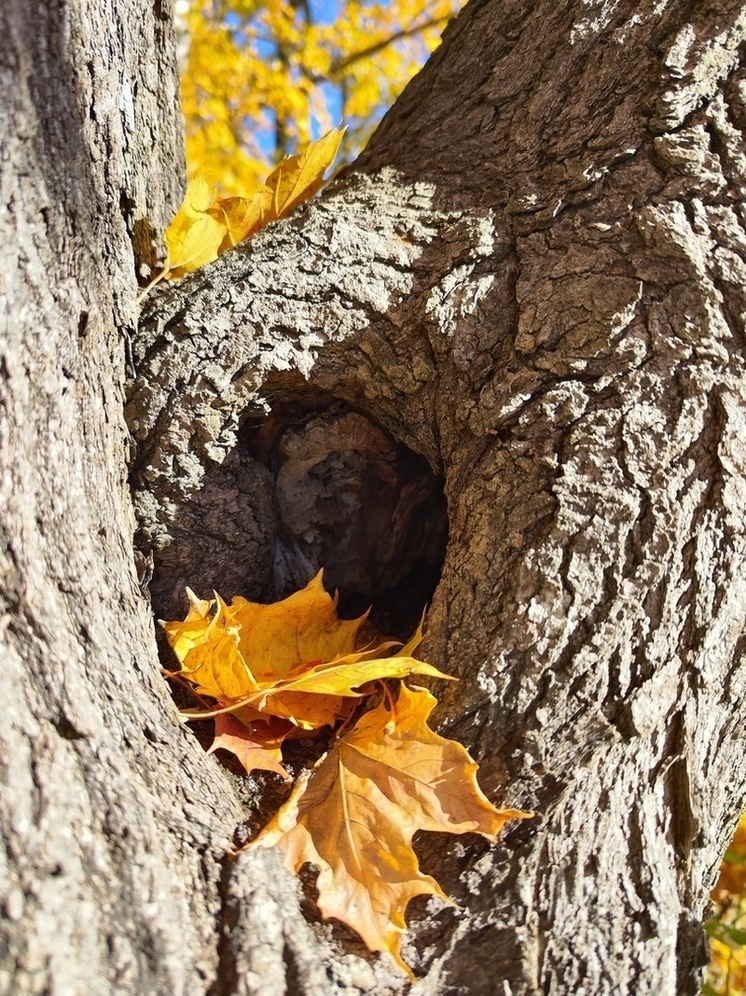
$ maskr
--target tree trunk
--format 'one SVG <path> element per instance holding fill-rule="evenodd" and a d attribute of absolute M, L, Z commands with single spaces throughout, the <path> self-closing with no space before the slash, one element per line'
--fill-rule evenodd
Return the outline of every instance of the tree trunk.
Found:
<path fill-rule="evenodd" d="M 203 594 L 279 595 L 330 556 L 341 576 L 358 578 L 359 596 L 382 600 L 414 579 L 433 598 L 425 657 L 461 679 L 441 690 L 438 723 L 475 753 L 486 793 L 499 804 L 536 809 L 538 817 L 511 827 L 500 844 L 425 835 L 419 852 L 459 908 L 412 904 L 410 959 L 420 977 L 412 994 L 695 994 L 705 953 L 701 923 L 718 861 L 746 795 L 743 770 L 746 454 L 743 447 L 746 73 L 742 60 L 746 15 L 734 1 L 473 0 L 448 30 L 442 47 L 388 115 L 365 154 L 316 202 L 154 299 L 134 331 L 135 259 L 144 260 L 145 217 L 157 232 L 178 200 L 176 85 L 168 7 L 82 0 L 66 5 L 14 2 L 0 13 L 7 54 L 0 62 L 4 279 L 8 312 L 0 366 L 3 654 L 2 987 L 17 993 L 395 993 L 406 987 L 386 961 L 369 956 L 349 933 L 302 914 L 299 888 L 270 851 L 223 859 L 263 801 L 257 781 L 230 777 L 181 724 L 159 672 L 150 605 L 137 588 L 132 533 L 157 616 L 177 612 L 187 583 Z M 127 419 L 134 445 L 130 454 L 122 410 L 127 336 L 133 344 Z M 372 479 L 386 480 L 384 517 L 367 498 Z M 129 465 L 138 527 L 126 491 Z"/>

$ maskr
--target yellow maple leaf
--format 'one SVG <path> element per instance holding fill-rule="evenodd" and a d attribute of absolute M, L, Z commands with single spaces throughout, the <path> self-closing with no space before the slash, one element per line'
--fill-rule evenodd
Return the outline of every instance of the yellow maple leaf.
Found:
<path fill-rule="evenodd" d="M 266 180 L 265 188 L 271 195 L 271 204 L 267 221 L 284 218 L 298 206 L 312 196 L 323 183 L 323 175 L 336 157 L 345 130 L 333 129 L 319 139 L 311 143 L 301 154 L 284 158 Z"/>
<path fill-rule="evenodd" d="M 361 688 L 371 682 L 386 679 L 401 679 L 414 674 L 450 680 L 454 679 L 425 662 L 395 654 L 389 657 L 375 657 L 364 659 L 365 653 L 346 655 L 304 670 L 297 678 L 290 678 L 259 690 L 247 698 L 247 702 L 263 712 L 287 718 L 298 726 L 309 728 L 324 724 L 317 722 L 320 699 L 362 698 Z"/>
<path fill-rule="evenodd" d="M 183 202 L 164 235 L 167 251 L 167 260 L 163 276 L 171 280 L 179 279 L 184 275 L 217 258 L 219 248 L 225 237 L 226 227 L 224 221 L 210 212 L 216 194 L 204 177 L 198 177 L 190 182 Z"/>
<path fill-rule="evenodd" d="M 338 597 L 330 595 L 323 587 L 323 569 L 302 589 L 279 602 L 268 605 L 253 603 L 239 596 L 233 600 L 236 621 L 241 624 L 240 650 L 250 663 L 258 681 L 283 679 L 292 671 L 307 665 L 330 660 L 338 656 L 355 650 L 359 632 L 367 617 L 367 613 L 354 620 L 340 620 L 337 613 Z"/>
<path fill-rule="evenodd" d="M 477 766 L 462 745 L 437 735 L 426 723 L 436 701 L 428 691 L 401 686 L 395 706 L 388 700 L 361 717 L 354 728 L 342 737 L 311 773 L 298 782 L 287 802 L 249 848 L 277 845 L 284 851 L 288 868 L 297 872 L 307 861 L 318 867 L 319 908 L 324 916 L 338 918 L 358 932 L 370 949 L 388 951 L 407 974 L 412 973 L 401 957 L 400 946 L 409 899 L 422 894 L 446 898 L 436 880 L 420 871 L 411 840 L 418 830 L 445 831 L 457 834 L 477 832 L 493 840 L 507 821 L 532 816 L 519 810 L 498 810 L 485 798 L 476 781 Z"/>
<path fill-rule="evenodd" d="M 217 197 L 216 192 L 204 176 L 197 177 L 189 182 L 184 200 L 164 235 L 167 252 L 166 266 L 141 293 L 141 298 L 162 279 L 176 280 L 212 261 L 228 249 L 249 238 L 268 223 L 285 217 L 300 204 L 311 197 L 323 185 L 323 175 L 336 156 L 344 131 L 333 129 L 321 138 L 311 143 L 301 154 L 284 158 L 268 177 L 264 186 L 252 197 Z"/>
<path fill-rule="evenodd" d="M 211 602 L 190 597 L 190 609 L 185 622 L 166 622 L 162 624 L 169 642 L 181 664 L 184 676 L 195 683 L 201 693 L 220 699 L 240 700 L 263 686 L 272 685 L 300 666 L 312 666 L 356 650 L 357 636 L 367 616 L 352 620 L 339 620 L 337 613 L 337 601 L 323 588 L 323 570 L 306 587 L 279 602 L 267 605 L 251 602 L 237 595 L 229 606 L 217 594 Z M 224 651 L 215 649 L 214 644 L 228 638 L 233 645 L 226 668 L 222 655 Z"/>
<path fill-rule="evenodd" d="M 343 698 L 360 698 L 360 687 L 375 680 L 404 678 L 414 673 L 453 680 L 429 664 L 410 656 L 422 638 L 422 625 L 404 648 L 391 656 L 382 656 L 401 646 L 395 640 L 354 652 L 366 615 L 354 620 L 339 620 L 336 600 L 324 590 L 322 571 L 303 589 L 272 605 L 256 604 L 238 596 L 228 605 L 216 594 L 214 601 L 199 600 L 190 593 L 190 609 L 185 621 L 163 623 L 167 637 L 182 666 L 181 674 L 195 686 L 196 692 L 219 700 L 221 708 L 184 712 L 187 718 L 209 718 L 250 707 L 266 715 L 284 718 L 301 728 L 309 730 L 332 725 L 344 714 Z"/>
<path fill-rule="evenodd" d="M 228 701 L 240 699 L 259 687 L 240 649 L 241 622 L 236 619 L 236 611 L 217 595 L 214 601 L 199 600 L 187 589 L 190 600 L 189 612 L 184 622 L 167 622 L 162 624 L 167 637 L 182 667 L 182 673 L 195 687 L 198 694 Z"/>

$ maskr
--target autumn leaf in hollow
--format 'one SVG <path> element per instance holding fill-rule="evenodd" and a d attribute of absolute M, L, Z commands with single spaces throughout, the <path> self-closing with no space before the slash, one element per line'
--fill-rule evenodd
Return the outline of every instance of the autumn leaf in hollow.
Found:
<path fill-rule="evenodd" d="M 212 602 L 192 597 L 189 613 L 184 621 L 163 623 L 165 632 L 182 666 L 181 674 L 193 684 L 197 693 L 217 699 L 221 704 L 218 709 L 187 712 L 187 718 L 209 717 L 249 707 L 265 715 L 284 718 L 306 731 L 333 724 L 344 714 L 343 699 L 360 697 L 360 688 L 373 680 L 404 678 L 412 674 L 450 678 L 432 666 L 410 656 L 422 636 L 421 626 L 405 648 L 391 654 L 400 644 L 393 642 L 355 651 L 366 616 L 353 620 L 339 620 L 336 600 L 324 590 L 322 571 L 304 589 L 275 604 L 263 605 L 237 597 L 228 606 L 217 594 Z"/>
<path fill-rule="evenodd" d="M 276 681 L 315 663 L 329 660 L 355 650 L 359 633 L 367 615 L 351 620 L 343 620 L 338 617 L 337 609 L 338 599 L 327 592 L 323 584 L 323 570 L 319 573 L 301 590 L 276 603 L 267 605 L 250 602 L 238 595 L 233 601 L 234 617 L 240 626 L 240 650 L 245 659 L 251 662 L 251 668 L 258 681 Z"/>
<path fill-rule="evenodd" d="M 422 623 L 405 646 L 394 640 L 360 648 L 366 619 L 339 620 L 336 600 L 325 591 L 321 571 L 304 589 L 273 605 L 262 605 L 236 597 L 229 606 L 217 595 L 209 602 L 190 595 L 190 609 L 184 621 L 163 624 L 185 677 L 199 694 L 215 699 L 219 705 L 182 713 L 187 718 L 215 718 L 214 749 L 230 750 L 248 773 L 259 768 L 289 779 L 281 761 L 283 744 L 325 726 L 337 729 L 337 741 L 311 774 L 304 775 L 279 813 L 252 846 L 280 845 L 293 871 L 309 861 L 318 867 L 319 907 L 325 916 L 339 918 L 358 932 L 371 949 L 388 951 L 407 972 L 399 951 L 409 899 L 421 894 L 445 897 L 436 881 L 421 872 L 411 842 L 416 831 L 477 832 L 493 839 L 507 820 L 531 815 L 493 807 L 476 784 L 476 765 L 461 745 L 435 734 L 427 722 L 436 700 L 429 692 L 401 684 L 396 692 L 385 682 L 418 674 L 447 679 L 438 669 L 412 656 L 423 636 Z M 358 708 L 362 698 L 373 693 L 384 696 L 378 706 L 366 712 Z"/>
<path fill-rule="evenodd" d="M 282 717 L 305 729 L 314 729 L 335 723 L 343 711 L 343 700 L 338 694 L 308 694 L 305 687 L 294 688 L 291 675 L 354 650 L 365 616 L 355 620 L 339 620 L 336 601 L 323 587 L 323 571 L 319 573 L 304 589 L 279 602 L 268 605 L 251 602 L 237 595 L 229 606 L 217 594 L 211 602 L 192 597 L 189 612 L 184 622 L 163 622 L 165 633 L 181 665 L 181 675 L 193 684 L 198 694 L 216 699 L 220 704 L 218 709 L 184 714 L 189 718 L 208 717 L 228 711 L 239 711 L 243 714 L 252 707 L 267 716 Z M 289 686 L 282 699 L 276 699 L 271 693 L 279 686 Z"/>
<path fill-rule="evenodd" d="M 286 717 L 299 726 L 310 729 L 325 724 L 317 722 L 320 703 L 347 698 L 359 698 L 365 693 L 361 690 L 371 682 L 387 679 L 402 679 L 414 674 L 449 680 L 453 679 L 428 663 L 396 654 L 385 657 L 374 656 L 366 658 L 365 652 L 345 655 L 305 670 L 296 677 L 292 677 L 252 694 L 248 700 L 257 708 L 272 715 Z"/>
<path fill-rule="evenodd" d="M 343 716 L 343 700 L 361 698 L 371 682 L 387 679 L 402 679 L 415 674 L 448 680 L 455 680 L 426 662 L 396 653 L 383 658 L 376 655 L 391 645 L 384 644 L 372 650 L 339 656 L 328 662 L 297 668 L 297 677 L 292 675 L 274 682 L 259 682 L 257 689 L 228 702 L 222 696 L 223 707 L 213 710 L 184 713 L 189 718 L 206 718 L 250 708 L 262 714 L 285 718 L 300 728 L 309 730 L 334 723 Z M 243 658 L 222 642 L 201 650 L 205 667 L 210 667 L 215 658 L 233 664 L 226 671 L 232 679 L 237 670 L 234 660 L 243 663 Z M 196 685 L 196 690 L 209 695 L 198 665 L 188 676 Z"/>
<path fill-rule="evenodd" d="M 167 638 L 182 667 L 182 673 L 195 687 L 197 693 L 224 701 L 240 699 L 259 687 L 250 668 L 240 650 L 241 623 L 236 619 L 236 609 L 226 604 L 217 594 L 214 601 L 199 600 L 188 590 L 190 606 L 186 619 L 182 622 L 175 621 L 162 623 Z"/>
<path fill-rule="evenodd" d="M 420 871 L 411 840 L 418 830 L 443 831 L 459 834 L 475 831 L 493 840 L 507 821 L 532 816 L 518 810 L 497 810 L 482 793 L 476 781 L 477 766 L 462 745 L 437 735 L 426 723 L 436 701 L 428 691 L 401 685 L 395 705 L 386 701 L 360 718 L 354 728 L 344 735 L 310 775 L 300 781 L 277 815 L 248 848 L 277 845 L 284 851 L 287 867 L 296 872 L 308 861 L 318 867 L 319 908 L 324 916 L 337 918 L 356 930 L 371 949 L 388 951 L 408 974 L 412 974 L 399 954 L 407 904 L 416 895 L 435 895 L 446 899 L 436 880 Z"/>
<path fill-rule="evenodd" d="M 182 674 L 194 683 L 200 693 L 226 702 L 241 700 L 260 688 L 271 686 L 291 672 L 355 651 L 358 634 L 366 616 L 353 620 L 339 620 L 337 613 L 337 601 L 323 588 L 323 571 L 319 573 L 306 587 L 279 602 L 267 605 L 251 602 L 237 595 L 229 606 L 217 594 L 212 601 L 200 600 L 191 595 L 189 612 L 184 622 L 163 622 L 164 631 L 182 667 Z"/>
<path fill-rule="evenodd" d="M 292 729 L 292 725 L 284 723 L 280 720 L 268 721 L 257 721 L 248 726 L 231 715 L 221 715 L 215 718 L 215 737 L 207 753 L 212 753 L 218 749 L 227 750 L 237 758 L 247 773 L 257 770 L 266 770 L 278 774 L 286 781 L 290 780 L 290 776 L 283 766 L 281 748 L 283 743 Z"/>

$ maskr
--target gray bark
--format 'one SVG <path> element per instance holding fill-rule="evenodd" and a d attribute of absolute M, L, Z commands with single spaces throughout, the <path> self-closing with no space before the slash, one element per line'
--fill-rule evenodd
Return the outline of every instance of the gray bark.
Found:
<path fill-rule="evenodd" d="M 2 305 L 0 324 L 0 631 L 2 638 L 0 764 L 0 992 L 10 993 L 196 992 L 215 975 L 220 856 L 239 812 L 226 780 L 204 761 L 200 746 L 180 729 L 158 670 L 150 611 L 138 588 L 132 552 L 133 519 L 127 484 L 127 432 L 123 417 L 124 345 L 136 329 L 134 239 L 148 217 L 161 227 L 178 202 L 181 184 L 180 127 L 169 6 L 144 13 L 136 2 L 18 3 L 2 4 L 0 73 Z"/>
<path fill-rule="evenodd" d="M 412 993 L 684 994 L 696 992 L 703 951 L 701 922 L 719 858 L 744 801 L 743 647 L 746 454 L 743 450 L 746 72 L 741 60 L 746 16 L 737 2 L 473 2 L 381 126 L 365 155 L 315 203 L 154 299 L 133 338 L 135 371 L 127 407 L 140 565 L 152 561 L 154 610 L 173 612 L 184 586 L 257 596 L 280 590 L 335 550 L 323 541 L 322 498 L 338 498 L 333 523 L 361 513 L 374 450 L 402 496 L 414 464 L 397 446 L 419 453 L 443 479 L 450 532 L 424 656 L 462 680 L 439 692 L 441 729 L 465 742 L 481 762 L 481 784 L 496 802 L 538 810 L 536 820 L 512 826 L 496 848 L 471 839 L 425 838 L 420 853 L 460 908 L 416 907 L 406 954 L 421 976 Z M 386 962 L 368 957 L 347 933 L 301 915 L 297 887 L 272 853 L 256 853 L 225 864 L 224 850 L 262 792 L 228 776 L 181 725 L 160 678 L 150 611 L 135 582 L 122 415 L 123 335 L 133 325 L 134 257 L 127 238 L 146 214 L 158 229 L 174 202 L 174 78 L 166 12 L 141 12 L 131 37 L 125 8 L 80 2 L 70 9 L 3 11 L 2 129 L 15 128 L 2 165 L 8 315 L 2 390 L 4 686 L 2 937 L 4 984 L 18 992 L 387 993 L 402 989 Z M 410 493 L 390 507 L 429 522 L 424 545 L 437 545 L 437 512 L 416 503 Z M 307 413 L 261 438 L 267 409 Z M 328 491 L 302 469 L 304 451 L 331 474 Z M 299 535 L 295 515 L 304 501 L 312 511 L 313 536 Z M 377 561 L 386 587 L 396 570 Z"/>

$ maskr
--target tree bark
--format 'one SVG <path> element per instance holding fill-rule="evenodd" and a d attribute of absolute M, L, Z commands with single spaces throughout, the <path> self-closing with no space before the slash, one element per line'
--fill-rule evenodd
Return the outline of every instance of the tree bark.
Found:
<path fill-rule="evenodd" d="M 145 14 L 134 0 L 16 3 L 2 4 L 0 70 L 2 305 L 0 381 L 0 631 L 3 643 L 0 833 L 0 991 L 10 993 L 197 992 L 216 976 L 221 854 L 239 811 L 226 779 L 204 762 L 200 746 L 178 726 L 158 669 L 151 613 L 137 586 L 132 544 L 134 524 L 127 484 L 128 435 L 123 416 L 125 344 L 136 328 L 136 275 L 132 241 L 144 231 L 144 218 L 161 228 L 178 203 L 182 181 L 181 136 L 169 5 L 157 5 Z"/>
<path fill-rule="evenodd" d="M 430 617 L 426 658 L 461 679 L 440 693 L 440 727 L 466 744 L 481 763 L 481 784 L 496 803 L 538 810 L 536 819 L 509 828 L 500 846 L 454 838 L 423 838 L 421 858 L 459 907 L 414 906 L 407 955 L 420 976 L 411 993 L 694 994 L 705 953 L 701 922 L 720 855 L 746 798 L 743 769 L 746 453 L 743 448 L 746 74 L 742 60 L 746 13 L 734 0 L 537 3 L 473 0 L 448 30 L 443 45 L 390 112 L 365 154 L 314 203 L 153 300 L 134 332 L 135 257 L 145 216 L 159 230 L 179 193 L 173 156 L 178 134 L 169 11 L 80 1 L 70 6 L 14 5 L 0 15 L 9 53 L 0 64 L 4 145 L 2 196 L 8 311 L 0 383 L 5 722 L 3 760 L 2 984 L 18 992 L 390 993 L 404 988 L 386 961 L 369 957 L 346 932 L 302 916 L 297 887 L 272 853 L 252 853 L 226 864 L 224 851 L 262 796 L 255 782 L 230 778 L 181 725 L 160 676 L 150 612 L 135 579 L 122 400 L 126 334 L 132 335 L 134 371 L 127 404 L 139 566 L 152 570 L 155 613 L 174 613 L 185 586 L 258 597 L 317 565 L 282 515 L 278 467 L 259 456 L 267 411 L 302 446 L 326 419 L 331 455 L 349 410 L 359 418 L 356 440 L 380 433 L 424 458 L 443 482 L 450 532 Z"/>

